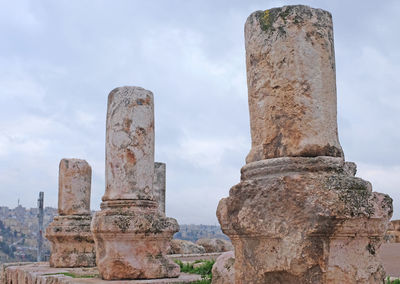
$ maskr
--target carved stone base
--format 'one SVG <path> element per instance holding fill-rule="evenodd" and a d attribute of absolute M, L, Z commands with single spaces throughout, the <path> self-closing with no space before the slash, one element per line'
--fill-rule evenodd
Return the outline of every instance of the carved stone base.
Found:
<path fill-rule="evenodd" d="M 101 204 L 101 211 L 95 213 L 92 224 L 92 230 L 94 237 L 96 246 L 97 266 L 102 278 L 107 280 L 126 279 L 145 279 L 179 277 L 180 267 L 165 256 L 169 248 L 170 242 L 174 233 L 178 231 L 179 227 L 175 219 L 166 217 L 159 213 L 157 203 L 153 201 L 139 200 L 119 200 L 115 201 L 106 201 Z"/>
<path fill-rule="evenodd" d="M 235 248 L 235 283 L 374 283 L 381 283 L 385 275 L 377 254 L 392 213 L 392 199 L 386 195 L 373 192 L 370 183 L 354 176 L 356 164 L 343 162 L 342 158 L 324 157 L 308 158 L 295 157 L 264 160 L 250 163 L 243 167 L 241 183 L 231 188 L 229 197 L 221 200 L 217 210 L 217 215 L 223 231 L 230 237 Z"/>
<path fill-rule="evenodd" d="M 391 243 L 400 243 L 400 220 L 392 220 L 389 224 L 385 237 L 385 241 Z"/>
<path fill-rule="evenodd" d="M 91 215 L 69 215 L 65 216 L 56 216 L 51 224 L 46 228 L 46 237 L 51 243 L 50 267 L 91 267 L 96 266 L 94 241 L 90 229 L 91 219 Z"/>

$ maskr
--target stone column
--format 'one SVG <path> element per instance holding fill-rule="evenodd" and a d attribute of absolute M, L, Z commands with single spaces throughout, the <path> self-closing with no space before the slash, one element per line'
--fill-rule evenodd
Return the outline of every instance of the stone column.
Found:
<path fill-rule="evenodd" d="M 389 220 L 392 214 L 392 199 L 386 195 L 373 192 L 370 183 L 354 176 L 356 171 L 355 163 L 346 162 L 337 136 L 335 66 L 332 23 L 330 12 L 299 5 L 272 9 L 251 14 L 245 25 L 246 55 L 252 147 L 241 173 L 241 182 L 231 188 L 229 197 L 221 200 L 217 210 L 217 215 L 223 231 L 230 237 L 235 248 L 235 283 L 382 283 L 384 272 L 377 254 Z"/>
<path fill-rule="evenodd" d="M 338 138 L 336 115 L 336 98 L 335 65 L 332 22 L 330 13 L 319 9 L 310 9 L 304 6 L 287 6 L 287 7 L 255 12 L 248 19 L 245 26 L 245 35 L 248 95 L 252 143 L 252 148 L 247 158 L 247 162 L 280 157 L 308 157 L 323 156 L 344 157 Z"/>
<path fill-rule="evenodd" d="M 157 203 L 154 199 L 153 190 L 154 168 L 154 117 L 153 94 L 149 91 L 139 87 L 122 87 L 115 89 L 109 94 L 106 129 L 106 190 L 101 202 L 101 211 L 96 213 L 91 224 L 96 246 L 97 266 L 103 279 L 147 279 L 154 278 L 175 277 L 179 276 L 179 266 L 165 257 L 171 239 L 174 233 L 178 231 L 179 227 L 175 219 L 169 218 L 159 212 Z"/>
<path fill-rule="evenodd" d="M 154 191 L 154 195 L 155 199 L 158 203 L 158 207 L 160 212 L 164 214 L 165 214 L 165 207 L 166 185 L 166 165 L 165 163 L 155 162 L 154 165 L 154 181 L 153 185 Z"/>
<path fill-rule="evenodd" d="M 46 229 L 46 236 L 51 243 L 50 267 L 86 267 L 95 266 L 95 257 L 94 242 L 90 228 L 91 220 L 90 203 L 91 181 L 91 167 L 85 160 L 73 159 L 61 159 L 59 167 L 59 183 L 58 210 L 59 216 L 56 216 L 53 221 Z"/>

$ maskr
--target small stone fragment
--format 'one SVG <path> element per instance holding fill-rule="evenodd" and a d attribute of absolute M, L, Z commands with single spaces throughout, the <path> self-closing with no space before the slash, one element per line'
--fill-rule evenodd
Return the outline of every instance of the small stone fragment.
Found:
<path fill-rule="evenodd" d="M 212 284 L 231 284 L 235 283 L 234 278 L 234 265 L 235 261 L 234 252 L 232 251 L 227 251 L 229 252 L 225 252 L 218 257 L 212 269 Z"/>

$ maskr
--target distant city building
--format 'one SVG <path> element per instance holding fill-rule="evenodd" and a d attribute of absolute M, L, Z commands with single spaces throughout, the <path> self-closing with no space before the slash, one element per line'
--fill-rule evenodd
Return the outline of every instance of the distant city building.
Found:
<path fill-rule="evenodd" d="M 28 209 L 20 205 L 12 209 L 4 206 L 0 206 L 0 263 L 18 261 L 36 261 L 37 255 L 37 242 L 38 222 L 37 218 L 38 212 L 38 208 L 32 208 Z M 49 207 L 45 207 L 44 210 L 44 229 L 52 221 L 54 216 L 57 215 L 57 209 Z M 43 241 L 43 253 L 42 260 L 47 260 L 50 252 L 50 245 L 46 238 Z"/>

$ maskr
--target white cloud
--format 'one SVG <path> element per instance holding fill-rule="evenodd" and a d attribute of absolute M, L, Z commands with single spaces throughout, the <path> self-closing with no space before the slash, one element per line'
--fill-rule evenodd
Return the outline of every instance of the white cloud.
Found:
<path fill-rule="evenodd" d="M 57 206 L 57 177 L 59 160 L 64 157 L 86 158 L 93 168 L 92 207 L 97 210 L 104 191 L 104 159 L 105 115 L 108 92 L 119 85 L 138 85 L 153 91 L 155 96 L 156 142 L 156 159 L 167 163 L 167 207 L 172 216 L 185 223 L 215 223 L 216 204 L 221 197 L 228 195 L 229 188 L 239 181 L 240 168 L 250 147 L 243 26 L 247 17 L 251 12 L 289 4 L 297 4 L 296 0 L 266 2 L 262 1 L 191 1 L 146 2 L 142 1 L 100 1 L 98 6 L 88 1 L 3 1 L 0 13 L 0 35 L 3 40 L 0 49 L 0 105 L 0 192 L 3 205 L 16 204 L 15 197 L 19 196 L 24 206 L 35 206 L 38 190 L 46 190 L 46 205 Z M 400 72 L 399 41 L 395 27 L 399 26 L 399 3 L 389 0 L 382 6 L 370 1 L 354 1 L 344 4 L 339 1 L 325 2 L 308 0 L 304 3 L 316 7 L 321 6 L 333 13 L 337 60 L 339 132 L 346 157 L 360 163 L 360 175 L 373 182 L 375 190 L 387 192 L 397 199 L 395 189 L 400 184 L 398 168 L 400 135 L 397 129 L 400 122 L 400 92 L 397 76 Z"/>
<path fill-rule="evenodd" d="M 92 114 L 89 113 L 82 110 L 76 110 L 75 113 L 77 123 L 85 127 L 91 127 L 96 120 L 96 117 Z"/>
<path fill-rule="evenodd" d="M 26 0 L 15 1 L 12 5 L 6 1 L 0 1 L 1 8 L 0 11 L 0 26 L 9 29 L 19 31 L 27 32 L 31 33 L 36 31 L 41 28 L 41 23 L 40 21 L 33 11 L 34 1 Z"/>
<path fill-rule="evenodd" d="M 236 137 L 231 137 L 233 136 L 223 138 L 219 137 L 211 138 L 200 137 L 192 134 L 193 135 L 186 135 L 182 140 L 178 142 L 179 147 L 177 147 L 176 151 L 176 155 L 180 155 L 182 159 L 193 165 L 197 165 L 199 167 L 206 168 L 213 167 L 213 168 L 221 166 L 223 156 L 226 151 L 234 151 L 239 149 L 241 150 L 247 148 L 247 144 L 244 138 L 240 136 Z"/>

